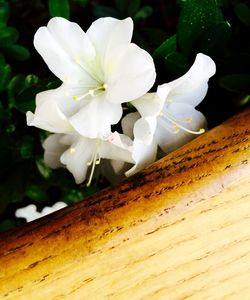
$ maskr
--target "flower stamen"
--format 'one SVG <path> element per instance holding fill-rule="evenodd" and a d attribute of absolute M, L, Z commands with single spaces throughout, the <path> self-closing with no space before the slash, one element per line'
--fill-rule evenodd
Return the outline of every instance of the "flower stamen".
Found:
<path fill-rule="evenodd" d="M 205 131 L 205 129 L 204 128 L 200 128 L 199 131 L 194 131 L 189 129 L 181 124 L 180 121 L 175 118 L 168 113 L 163 114 L 163 112 L 161 112 L 159 116 L 167 118 L 173 125 L 172 127 L 177 129 L 176 130 L 174 133 L 178 133 L 180 129 L 181 129 L 189 133 L 197 135 L 203 134 Z M 190 123 L 193 121 L 192 118 L 186 118 L 185 122 Z M 164 126 L 165 128 L 167 124 L 165 124 Z M 164 123 L 166 123 L 165 121 Z"/>

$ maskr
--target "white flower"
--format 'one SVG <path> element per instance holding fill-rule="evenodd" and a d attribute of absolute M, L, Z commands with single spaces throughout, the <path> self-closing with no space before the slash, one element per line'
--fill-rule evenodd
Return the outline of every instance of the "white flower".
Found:
<path fill-rule="evenodd" d="M 155 70 L 153 60 L 148 53 L 131 42 L 133 23 L 131 18 L 120 20 L 108 17 L 99 19 L 92 24 L 86 33 L 76 24 L 59 17 L 55 17 L 50 20 L 47 27 L 42 27 L 35 33 L 34 45 L 52 72 L 63 82 L 59 88 L 37 94 L 35 113 L 27 112 L 27 124 L 57 133 L 67 133 L 72 131 L 72 127 L 81 135 L 91 138 L 97 138 L 109 134 L 111 130 L 111 125 L 116 123 L 120 120 L 122 113 L 121 103 L 128 102 L 144 95 L 152 86 L 155 80 Z"/>
<path fill-rule="evenodd" d="M 158 86 L 157 93 L 151 93 L 131 102 L 143 117 L 135 123 L 134 133 L 135 137 L 139 138 L 147 144 L 151 142 L 154 137 L 164 152 L 168 152 L 182 144 L 186 143 L 188 139 L 193 138 L 193 135 L 200 134 L 205 130 L 201 127 L 206 127 L 206 121 L 204 116 L 194 108 L 203 100 L 207 92 L 209 79 L 215 72 L 215 64 L 211 58 L 200 53 L 197 56 L 193 65 L 187 73 L 178 79 L 168 83 Z M 171 149 L 167 147 L 171 145 Z"/>
<path fill-rule="evenodd" d="M 67 206 L 67 204 L 63 202 L 57 202 L 51 207 L 44 207 L 42 211 L 40 212 L 38 212 L 36 206 L 33 204 L 31 204 L 25 207 L 17 209 L 15 213 L 15 216 L 18 218 L 25 218 L 27 222 L 30 222 L 34 220 L 49 214 L 63 208 Z"/>
<path fill-rule="evenodd" d="M 152 162 L 156 152 L 155 148 L 158 144 L 164 152 L 168 153 L 183 145 L 194 138 L 194 135 L 203 133 L 206 126 L 206 120 L 202 113 L 194 109 L 204 98 L 207 92 L 209 79 L 215 72 L 215 64 L 211 58 L 200 53 L 196 57 L 194 64 L 187 73 L 178 79 L 166 84 L 159 86 L 156 93 L 149 93 L 138 99 L 131 102 L 137 109 L 142 117 L 135 122 L 134 131 L 135 142 L 139 139 L 140 143 L 136 142 L 134 146 L 133 158 L 136 162 L 136 166 L 126 173 L 130 175 L 130 171 L 133 173 L 140 169 L 140 165 L 144 166 Z M 143 143 L 145 148 L 143 149 Z"/>
<path fill-rule="evenodd" d="M 74 176 L 76 183 L 80 183 L 84 181 L 88 175 L 87 187 L 90 185 L 96 165 L 100 164 L 102 158 L 107 159 L 117 160 L 134 163 L 132 156 L 132 140 L 124 135 L 114 132 L 104 139 L 92 139 L 81 136 L 78 134 L 52 134 L 46 139 L 43 145 L 45 152 L 44 157 L 46 164 L 52 168 L 56 168 L 64 165 Z"/>

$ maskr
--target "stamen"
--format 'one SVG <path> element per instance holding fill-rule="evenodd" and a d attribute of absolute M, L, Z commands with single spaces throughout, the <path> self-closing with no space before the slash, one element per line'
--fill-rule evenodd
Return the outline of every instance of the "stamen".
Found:
<path fill-rule="evenodd" d="M 104 92 L 107 88 L 107 84 L 105 82 L 104 84 L 93 89 L 91 89 L 86 93 L 81 96 L 75 96 L 72 98 L 76 101 L 82 100 L 83 99 L 90 95 L 90 96 L 95 97 L 93 96 L 99 95 Z M 100 93 L 95 93 L 96 91 L 100 91 Z"/>
<path fill-rule="evenodd" d="M 187 128 L 182 125 L 173 117 L 168 114 L 164 116 L 166 117 L 166 118 L 175 125 L 179 128 L 187 132 L 192 134 L 199 135 L 205 132 L 205 129 L 204 128 L 200 128 L 199 131 L 193 131 Z"/>
<path fill-rule="evenodd" d="M 99 142 L 97 142 L 96 148 L 92 155 L 91 159 L 88 163 L 87 161 L 87 166 L 91 166 L 92 165 L 89 178 L 87 183 L 86 185 L 88 188 L 91 184 L 91 183 L 93 176 L 96 165 L 99 165 L 101 161 L 101 158 L 98 152 L 98 146 Z"/>
<path fill-rule="evenodd" d="M 159 118 L 159 120 L 162 126 L 169 132 L 173 134 L 177 134 L 180 130 L 179 128 L 172 126 L 168 124 L 167 123 L 167 122 L 162 119 L 164 118 Z"/>

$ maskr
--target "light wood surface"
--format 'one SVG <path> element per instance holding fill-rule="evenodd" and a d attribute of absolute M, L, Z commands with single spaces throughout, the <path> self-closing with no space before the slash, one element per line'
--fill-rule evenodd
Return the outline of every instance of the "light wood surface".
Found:
<path fill-rule="evenodd" d="M 250 299 L 250 110 L 247 110 L 205 134 L 115 187 L 109 188 L 75 205 L 14 230 L 0 235 L 0 299 L 130 299 L 162 299 L 166 300 L 183 299 Z"/>

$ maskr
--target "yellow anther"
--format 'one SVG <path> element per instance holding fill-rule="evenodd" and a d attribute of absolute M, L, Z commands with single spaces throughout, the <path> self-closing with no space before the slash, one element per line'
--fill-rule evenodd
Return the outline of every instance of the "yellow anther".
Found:
<path fill-rule="evenodd" d="M 191 123 L 193 120 L 191 117 L 190 118 L 186 118 L 186 121 L 187 123 Z"/>
<path fill-rule="evenodd" d="M 71 155 L 72 154 L 75 153 L 76 150 L 74 150 L 76 149 L 71 147 L 70 150 Z"/>

